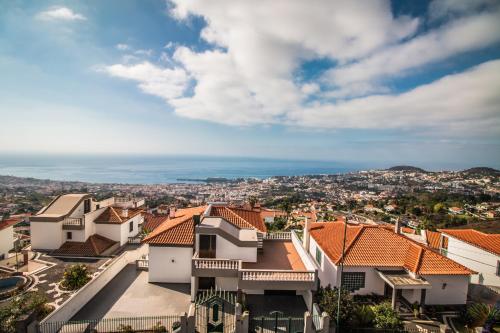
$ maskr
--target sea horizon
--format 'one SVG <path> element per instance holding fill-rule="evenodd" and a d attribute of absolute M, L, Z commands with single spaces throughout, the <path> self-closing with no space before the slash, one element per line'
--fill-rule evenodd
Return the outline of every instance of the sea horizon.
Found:
<path fill-rule="evenodd" d="M 285 159 L 258 157 L 215 156 L 193 155 L 144 155 L 135 154 L 131 155 L 69 154 L 20 154 L 2 153 L 0 157 L 0 175 L 7 176 L 27 177 L 57 181 L 76 181 L 92 183 L 153 184 L 182 183 L 210 178 L 224 178 L 228 179 L 249 178 L 263 179 L 275 176 L 291 176 L 337 174 L 367 170 L 382 169 L 397 165 L 413 165 L 409 163 L 393 163 L 389 165 L 383 165 L 379 163 L 361 163 L 357 162 Z M 455 170 L 461 169 L 456 166 Z"/>

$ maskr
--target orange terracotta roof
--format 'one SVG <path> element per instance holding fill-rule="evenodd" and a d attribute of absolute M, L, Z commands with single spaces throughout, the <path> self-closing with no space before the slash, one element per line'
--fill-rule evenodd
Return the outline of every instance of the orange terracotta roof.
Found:
<path fill-rule="evenodd" d="M 2 230 L 14 225 L 15 224 L 21 221 L 20 219 L 6 219 L 8 220 L 4 220 L 0 221 L 0 230 Z"/>
<path fill-rule="evenodd" d="M 440 239 L 441 233 L 427 230 L 425 230 L 427 242 L 428 246 L 434 249 L 439 249 L 440 247 Z"/>
<path fill-rule="evenodd" d="M 470 244 L 497 255 L 500 255 L 500 234 L 486 234 L 476 230 L 472 229 L 440 229 L 439 231 L 445 234 L 453 237 Z"/>
<path fill-rule="evenodd" d="M 95 234 L 87 238 L 86 242 L 80 242 L 68 241 L 62 244 L 60 248 L 50 252 L 55 255 L 70 256 L 80 256 L 84 257 L 93 256 L 98 256 L 106 250 L 118 243 L 114 241 L 100 235 Z"/>
<path fill-rule="evenodd" d="M 402 226 L 401 231 L 408 234 L 416 234 L 416 233 L 415 229 L 407 227 L 403 227 Z"/>
<path fill-rule="evenodd" d="M 124 216 L 124 209 L 119 207 L 107 207 L 93 222 L 100 223 L 121 224 L 129 220 L 142 212 L 142 209 L 135 209 L 129 208 L 128 211 L 127 216 Z"/>
<path fill-rule="evenodd" d="M 220 217 L 232 224 L 241 229 L 256 229 L 265 233 L 267 230 L 260 215 L 257 217 L 252 214 L 248 211 L 241 209 L 230 208 L 225 206 L 212 206 L 210 213 L 210 217 Z"/>
<path fill-rule="evenodd" d="M 200 206 L 176 211 L 176 217 L 166 220 L 159 226 L 143 239 L 143 242 L 152 245 L 167 245 L 188 246 L 192 246 L 194 243 L 194 226 L 193 215 L 201 214 L 206 210 L 206 206 Z"/>
<path fill-rule="evenodd" d="M 169 219 L 169 215 L 154 215 L 149 213 L 145 213 L 144 217 L 143 230 L 147 230 L 149 232 L 153 231 L 165 221 Z"/>
<path fill-rule="evenodd" d="M 381 226 L 367 225 L 348 225 L 347 230 L 345 258 L 344 264 L 348 266 L 393 267 L 403 267 L 417 274 L 458 275 L 467 275 L 475 273 L 467 268 L 439 254 L 433 252 L 428 248 L 411 240 L 405 236 L 394 233 L 394 231 Z M 343 238 L 344 222 L 336 223 L 311 223 L 311 235 L 335 265 L 340 263 Z"/>
<path fill-rule="evenodd" d="M 264 222 L 264 216 L 259 211 L 249 210 L 238 208 L 229 208 L 231 211 L 235 213 L 253 226 L 260 231 L 264 232 L 268 232 Z"/>

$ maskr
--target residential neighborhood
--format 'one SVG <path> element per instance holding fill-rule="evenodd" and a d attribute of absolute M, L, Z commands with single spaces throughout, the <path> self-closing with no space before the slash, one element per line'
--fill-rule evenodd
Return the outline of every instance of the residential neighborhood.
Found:
<path fill-rule="evenodd" d="M 254 201 L 241 205 L 224 202 L 208 202 L 203 205 L 184 208 L 171 204 L 160 209 L 151 209 L 145 199 L 132 196 L 110 197 L 97 200 L 92 194 L 70 193 L 56 196 L 45 206 L 29 218 L 29 244 L 14 252 L 14 225 L 20 221 L 3 220 L 2 238 L 9 242 L 4 257 L 10 260 L 0 262 L 3 275 L 23 276 L 22 294 L 45 290 L 49 313 L 43 320 L 26 323 L 26 332 L 36 326 L 41 332 L 83 332 L 81 321 L 90 321 L 85 325 L 111 325 L 113 318 L 137 318 L 149 315 L 158 317 L 159 322 L 187 320 L 186 332 L 191 329 L 202 332 L 218 329 L 232 331 L 269 329 L 264 318 L 274 312 L 279 313 L 276 323 L 292 317 L 306 331 L 327 331 L 337 326 L 335 314 L 326 304 L 335 300 L 339 287 L 354 304 L 369 304 L 374 308 L 387 305 L 406 329 L 418 329 L 422 332 L 458 332 L 460 314 L 472 304 L 500 305 L 500 234 L 483 233 L 472 229 L 441 229 L 434 231 L 403 226 L 401 218 L 392 224 L 337 211 L 332 212 L 329 220 L 316 218 L 315 211 L 299 210 L 290 212 L 264 207 Z M 87 271 L 84 285 L 72 290 L 65 286 L 65 276 L 77 269 Z M 217 324 L 212 324 L 215 311 L 224 319 Z M 3 302 L 8 302 L 16 295 L 10 291 Z M 311 316 L 312 324 L 308 327 L 307 316 Z M 16 264 L 12 252 L 18 257 Z"/>

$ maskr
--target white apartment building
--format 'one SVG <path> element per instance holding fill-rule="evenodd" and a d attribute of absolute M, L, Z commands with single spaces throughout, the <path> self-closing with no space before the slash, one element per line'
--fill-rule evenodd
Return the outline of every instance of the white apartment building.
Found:
<path fill-rule="evenodd" d="M 89 194 L 68 194 L 58 196 L 48 205 L 30 219 L 32 250 L 51 250 L 60 255 L 78 255 L 87 256 L 108 254 L 127 243 L 129 237 L 133 237 L 138 234 L 143 220 L 141 207 L 145 202 L 141 199 L 111 198 L 96 202 Z"/>
<path fill-rule="evenodd" d="M 0 260 L 8 257 L 9 251 L 14 248 L 14 232 L 13 227 L 16 221 L 12 220 L 4 220 L 0 222 Z"/>
<path fill-rule="evenodd" d="M 470 229 L 442 229 L 441 232 L 440 246 L 441 252 L 449 258 L 479 273 L 471 278 L 471 282 L 482 285 L 500 287 L 500 234 L 486 234 L 476 230 Z"/>
<path fill-rule="evenodd" d="M 146 237 L 143 241 L 149 245 L 149 282 L 190 283 L 192 300 L 194 300 L 198 291 L 214 288 L 237 292 L 241 294 L 294 294 L 302 296 L 307 307 L 312 307 L 312 293 L 317 287 L 317 269 L 313 260 L 303 248 L 301 242 L 294 232 L 285 232 L 273 234 L 268 233 L 260 210 L 229 207 L 224 204 L 213 204 L 203 207 L 177 210 L 175 217 L 165 222 Z"/>

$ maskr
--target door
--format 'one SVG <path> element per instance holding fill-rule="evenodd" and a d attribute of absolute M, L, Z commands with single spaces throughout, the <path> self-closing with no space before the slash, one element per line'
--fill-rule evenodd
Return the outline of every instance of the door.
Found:
<path fill-rule="evenodd" d="M 200 235 L 199 238 L 200 241 L 199 246 L 199 257 L 202 258 L 216 258 L 216 235 Z"/>

